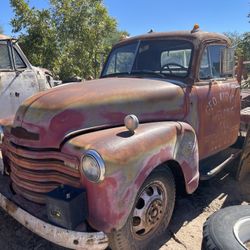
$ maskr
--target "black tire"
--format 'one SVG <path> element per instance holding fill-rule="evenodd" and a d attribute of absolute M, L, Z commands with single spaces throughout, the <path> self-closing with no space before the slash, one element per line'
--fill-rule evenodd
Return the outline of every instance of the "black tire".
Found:
<path fill-rule="evenodd" d="M 174 177 L 170 169 L 166 167 L 164 170 L 160 169 L 151 173 L 142 186 L 139 191 L 132 210 L 125 225 L 119 231 L 115 231 L 108 235 L 109 239 L 109 245 L 112 250 L 137 250 L 142 249 L 144 250 L 149 249 L 151 250 L 159 248 L 159 243 L 167 228 L 173 212 L 175 201 L 175 186 Z M 141 219 L 141 218 L 148 218 L 144 224 Z"/>
<path fill-rule="evenodd" d="M 249 236 L 248 241 L 250 240 L 250 224 L 250 205 L 236 205 L 238 206 L 233 206 L 222 209 L 210 216 L 204 224 L 203 231 L 203 235 L 202 250 L 246 250 L 247 248 L 242 245 L 244 242 L 240 243 L 241 235 L 246 234 Z M 236 226 L 243 221 L 247 221 L 246 218 L 249 218 L 248 222 L 242 227 L 237 228 Z M 239 240 L 236 238 L 235 233 L 239 235 Z"/>

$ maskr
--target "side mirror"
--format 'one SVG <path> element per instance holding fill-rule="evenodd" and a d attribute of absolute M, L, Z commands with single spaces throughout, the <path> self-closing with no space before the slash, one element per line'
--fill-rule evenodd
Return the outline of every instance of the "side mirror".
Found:
<path fill-rule="evenodd" d="M 234 61 L 235 49 L 233 48 L 224 48 L 223 50 L 222 48 L 221 54 L 220 71 L 220 75 L 224 77 L 230 76 L 234 76 L 234 72 L 235 60 Z"/>

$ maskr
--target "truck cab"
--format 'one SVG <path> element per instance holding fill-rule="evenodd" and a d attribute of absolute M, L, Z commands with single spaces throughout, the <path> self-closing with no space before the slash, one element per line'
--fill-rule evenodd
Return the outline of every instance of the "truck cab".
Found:
<path fill-rule="evenodd" d="M 178 32 L 168 33 L 164 40 L 164 34 L 153 33 L 137 38 L 127 39 L 116 46 L 111 53 L 102 73 L 101 77 L 120 77 L 133 76 L 139 78 L 147 77 L 165 79 L 180 87 L 180 94 L 175 98 L 179 100 L 179 105 L 176 109 L 180 109 L 180 114 L 175 117 L 172 114 L 170 119 L 181 120 L 190 124 L 195 130 L 199 145 L 199 159 L 205 158 L 227 147 L 235 141 L 238 135 L 240 118 L 239 85 L 233 77 L 233 68 L 234 60 L 229 40 L 224 36 L 206 32 L 196 31 L 188 37 L 186 32 Z M 229 132 L 233 137 L 228 137 Z M 169 119 L 166 115 L 163 119 Z M 170 108 L 175 106 L 170 105 Z"/>
<path fill-rule="evenodd" d="M 186 193 L 191 194 L 197 189 L 200 179 L 215 174 L 207 169 L 207 161 L 228 149 L 237 139 L 240 127 L 240 86 L 234 77 L 234 57 L 228 38 L 223 35 L 200 31 L 197 25 L 192 31 L 168 32 L 159 33 L 153 32 L 143 35 L 122 40 L 112 49 L 99 79 L 83 83 L 70 84 L 43 92 L 29 98 L 19 107 L 13 123 L 3 127 L 4 132 L 2 149 L 4 166 L 4 175 L 0 178 L 1 188 L 0 205 L 9 213 L 25 226 L 26 221 L 30 229 L 49 240 L 69 248 L 92 247 L 103 249 L 108 245 L 113 249 L 157 249 L 159 243 L 156 239 L 161 238 L 167 229 L 175 205 L 176 189 L 182 187 Z M 73 210 L 66 211 L 73 203 L 68 187 L 72 188 L 76 194 L 80 190 L 87 195 L 83 203 L 74 203 L 74 207 L 82 206 L 86 214 L 80 216 L 79 225 L 69 231 L 64 230 L 73 228 L 69 218 Z M 229 150 L 217 164 L 215 173 L 240 151 Z M 52 197 L 50 192 L 60 192 L 66 196 Z M 7 209 L 11 203 L 16 209 Z M 41 212 L 35 214 L 36 208 Z"/>
<path fill-rule="evenodd" d="M 16 40 L 4 35 L 0 34 L 0 119 L 8 117 L 14 115 L 18 108 L 25 99 L 40 91 L 42 91 L 51 88 L 50 84 L 47 80 L 46 75 L 43 69 L 32 66 L 18 45 Z"/>

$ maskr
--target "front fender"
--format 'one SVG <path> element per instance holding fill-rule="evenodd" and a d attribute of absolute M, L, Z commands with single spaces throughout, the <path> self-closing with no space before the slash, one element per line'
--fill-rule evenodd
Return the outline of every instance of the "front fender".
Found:
<path fill-rule="evenodd" d="M 183 172 L 187 192 L 191 193 L 197 188 L 199 176 L 198 171 L 198 151 L 195 133 L 191 126 L 182 122 L 159 122 L 151 123 L 141 124 L 134 135 L 129 134 L 125 127 L 113 128 L 94 132 L 78 136 L 72 139 L 65 144 L 62 150 L 66 153 L 76 155 L 80 158 L 88 149 L 94 149 L 101 155 L 105 162 L 106 167 L 105 180 L 97 184 L 89 182 L 84 176 L 81 176 L 83 185 L 87 189 L 88 197 L 89 215 L 88 222 L 95 228 L 107 233 L 114 229 L 120 229 L 125 223 L 131 210 L 138 191 L 145 180 L 155 167 L 169 160 L 174 160 L 179 163 Z"/>

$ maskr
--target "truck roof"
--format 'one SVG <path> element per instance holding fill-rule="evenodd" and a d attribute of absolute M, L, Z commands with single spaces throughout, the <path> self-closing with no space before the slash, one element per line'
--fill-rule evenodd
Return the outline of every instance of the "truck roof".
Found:
<path fill-rule="evenodd" d="M 194 32 L 190 31 L 184 31 L 164 32 L 152 32 L 145 34 L 124 39 L 117 43 L 116 45 L 126 44 L 126 43 L 134 41 L 152 39 L 166 38 L 175 39 L 183 39 L 192 41 L 196 40 L 197 42 L 201 42 L 209 40 L 213 41 L 214 40 L 220 40 L 229 45 L 231 44 L 230 40 L 225 35 L 211 32 L 207 32 L 198 30 Z"/>

